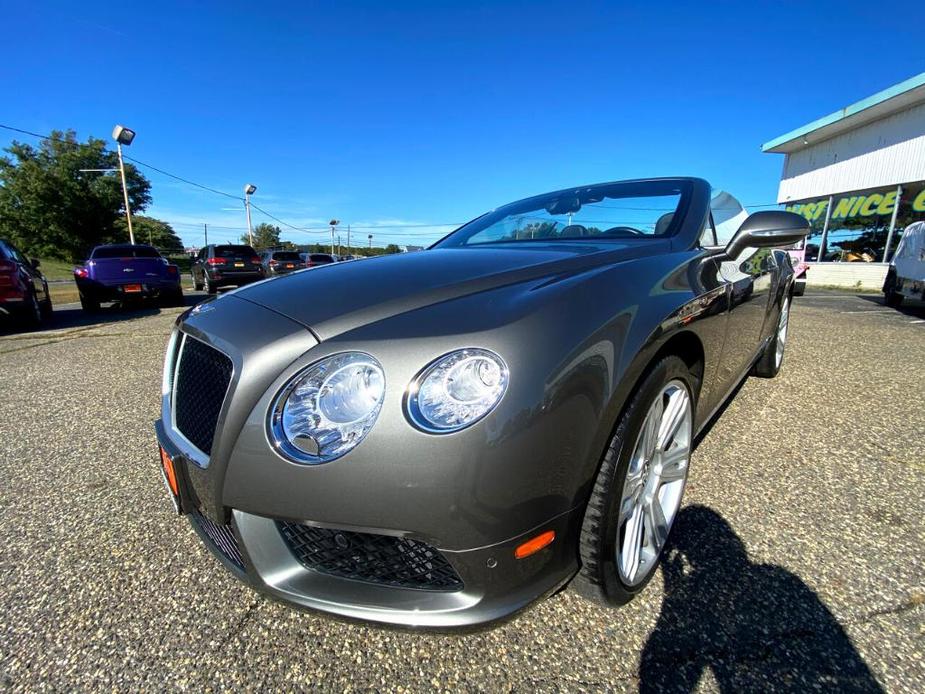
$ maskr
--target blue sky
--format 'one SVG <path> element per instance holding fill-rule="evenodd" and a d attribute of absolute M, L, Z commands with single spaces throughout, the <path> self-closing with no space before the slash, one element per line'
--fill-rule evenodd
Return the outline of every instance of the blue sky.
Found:
<path fill-rule="evenodd" d="M 175 174 L 236 194 L 247 181 L 259 186 L 253 202 L 296 226 L 319 227 L 332 217 L 351 224 L 355 234 L 374 233 L 374 243 L 427 243 L 446 228 L 516 198 L 572 185 L 648 175 L 699 175 L 750 204 L 774 202 L 782 157 L 760 153 L 761 143 L 924 70 L 920 2 L 795 2 L 673 3 L 573 2 L 234 2 L 82 3 L 0 1 L 5 26 L 0 123 L 39 132 L 71 127 L 82 140 L 91 134 L 106 138 L 117 121 L 139 132 L 129 154 Z M 237 238 L 246 222 L 239 204 L 148 171 L 154 200 L 148 213 L 171 222 L 188 244 L 201 243 L 201 224 L 210 223 L 210 241 Z M 329 235 L 284 229 L 283 237 L 298 242 L 325 240 Z M 28 138 L 0 130 L 0 145 Z"/>

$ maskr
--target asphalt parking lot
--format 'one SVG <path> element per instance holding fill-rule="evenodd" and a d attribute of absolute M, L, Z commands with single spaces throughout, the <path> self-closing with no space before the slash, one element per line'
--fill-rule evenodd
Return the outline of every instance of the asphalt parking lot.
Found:
<path fill-rule="evenodd" d="M 621 610 L 603 611 L 566 590 L 495 630 L 464 636 L 406 633 L 331 621 L 271 602 L 236 583 L 204 548 L 186 522 L 173 515 L 159 475 L 152 423 L 158 415 L 162 358 L 169 330 L 180 309 L 106 312 L 88 321 L 74 306 L 58 307 L 50 331 L 0 335 L 0 686 L 21 690 L 82 690 L 371 689 L 511 691 L 824 689 L 924 691 L 925 682 L 925 308 L 888 309 L 878 297 L 824 293 L 795 299 L 784 371 L 774 380 L 749 379 L 696 449 L 685 504 L 673 533 L 673 549 L 645 594 Z"/>

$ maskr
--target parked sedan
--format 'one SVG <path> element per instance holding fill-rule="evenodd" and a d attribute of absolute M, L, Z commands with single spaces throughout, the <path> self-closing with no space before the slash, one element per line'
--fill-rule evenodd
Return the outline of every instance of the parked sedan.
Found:
<path fill-rule="evenodd" d="M 314 267 L 331 264 L 337 262 L 333 255 L 325 253 L 302 253 L 300 255 L 306 268 Z"/>
<path fill-rule="evenodd" d="M 41 263 L 36 259 L 28 259 L 13 243 L 0 238 L 0 316 L 17 320 L 26 327 L 31 328 L 37 327 L 52 314 L 52 304 L 46 280 L 39 268 Z"/>
<path fill-rule="evenodd" d="M 275 276 L 289 273 L 304 267 L 303 262 L 298 252 L 292 251 L 265 251 L 261 257 L 261 264 L 265 274 L 268 276 Z"/>
<path fill-rule="evenodd" d="M 220 286 L 242 286 L 263 279 L 265 275 L 261 264 L 261 260 L 254 249 L 247 245 L 227 244 L 212 245 L 201 248 L 192 265 L 191 272 L 195 290 L 205 290 L 208 294 L 215 294 Z"/>
<path fill-rule="evenodd" d="M 80 303 L 84 311 L 93 313 L 99 310 L 101 303 L 117 301 L 122 303 L 153 299 L 167 306 L 179 306 L 183 304 L 183 297 L 180 274 L 177 266 L 161 256 L 154 247 L 143 244 L 112 244 L 94 247 L 86 261 L 74 269 L 74 276 L 79 292 Z"/>
<path fill-rule="evenodd" d="M 768 211 L 750 215 L 726 244 L 718 244 L 708 182 L 692 178 L 669 178 L 582 186 L 521 200 L 480 216 L 423 252 L 393 255 L 302 273 L 244 289 L 192 309 L 179 320 L 167 349 L 161 418 L 156 424 L 162 468 L 172 499 L 216 557 L 239 579 L 284 602 L 330 614 L 398 625 L 452 628 L 491 623 L 509 616 L 567 584 L 603 605 L 621 605 L 634 597 L 652 577 L 684 495 L 694 439 L 746 374 L 772 378 L 782 368 L 795 275 L 784 247 L 806 236 L 808 221 L 790 212 Z"/>

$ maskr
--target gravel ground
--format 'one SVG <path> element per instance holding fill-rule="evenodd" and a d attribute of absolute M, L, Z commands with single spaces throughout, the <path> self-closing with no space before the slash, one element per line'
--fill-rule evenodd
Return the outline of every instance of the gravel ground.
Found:
<path fill-rule="evenodd" d="M 157 470 L 152 421 L 158 416 L 161 358 L 176 310 L 104 314 L 93 324 L 71 306 L 59 307 L 50 332 L 0 336 L 0 686 L 20 690 L 205 690 L 249 689 L 564 691 L 818 689 L 925 691 L 925 503 L 921 497 L 925 478 L 925 309 L 888 310 L 877 298 L 820 293 L 795 300 L 785 368 L 776 380 L 748 380 L 695 452 L 689 488 L 663 569 L 643 595 L 621 610 L 602 611 L 566 590 L 494 631 L 464 637 L 398 632 L 335 622 L 265 600 L 235 582 L 202 546 L 186 522 L 173 517 Z"/>

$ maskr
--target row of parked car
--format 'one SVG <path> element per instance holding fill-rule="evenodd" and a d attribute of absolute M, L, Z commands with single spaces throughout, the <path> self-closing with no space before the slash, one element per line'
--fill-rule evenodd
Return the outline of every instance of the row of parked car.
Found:
<path fill-rule="evenodd" d="M 162 256 L 155 247 L 144 244 L 108 244 L 95 247 L 87 259 L 73 269 L 82 309 L 89 313 L 98 312 L 104 302 L 132 303 L 153 300 L 164 306 L 183 306 L 184 300 L 179 267 Z M 249 245 L 215 244 L 204 247 L 195 258 L 192 267 L 192 278 L 195 289 L 215 293 L 221 286 L 238 286 L 301 269 L 355 259 L 351 256 L 276 250 L 259 254 Z M 11 318 L 27 329 L 34 329 L 51 316 L 53 309 L 47 281 L 40 269 L 40 262 L 25 255 L 11 242 L 0 239 L 0 318 Z"/>
<path fill-rule="evenodd" d="M 220 286 L 240 286 L 266 278 L 290 273 L 297 270 L 329 264 L 344 260 L 353 260 L 353 256 L 336 256 L 324 253 L 304 253 L 282 250 L 266 251 L 259 255 L 253 248 L 247 245 L 231 244 L 216 244 L 202 248 L 194 260 L 191 271 L 194 288 L 198 290 L 204 290 L 211 294 L 216 292 Z"/>

